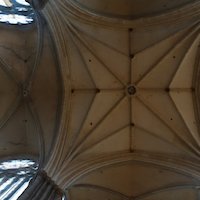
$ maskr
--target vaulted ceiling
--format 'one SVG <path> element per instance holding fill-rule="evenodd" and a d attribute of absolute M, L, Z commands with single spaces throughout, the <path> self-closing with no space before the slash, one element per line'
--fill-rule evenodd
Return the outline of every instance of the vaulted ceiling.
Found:
<path fill-rule="evenodd" d="M 182 0 L 176 1 L 162 0 L 144 1 L 132 0 L 49 0 L 41 12 L 47 23 L 39 24 L 37 33 L 32 28 L 26 37 L 34 38 L 24 45 L 29 47 L 26 51 L 22 50 L 23 58 L 31 57 L 30 62 L 22 65 L 18 62 L 9 64 L 10 60 L 2 60 L 2 76 L 8 71 L 6 67 L 13 66 L 24 66 L 29 76 L 24 73 L 19 83 L 27 83 L 22 88 L 8 78 L 0 79 L 4 81 L 0 86 L 4 92 L 5 101 L 16 102 L 11 106 L 7 104 L 1 108 L 6 113 L 15 113 L 4 119 L 10 123 L 8 131 L 2 131 L 6 136 L 14 132 L 17 138 L 29 135 L 24 142 L 28 147 L 25 152 L 42 155 L 42 167 L 60 188 L 66 192 L 67 199 L 72 200 L 100 199 L 115 200 L 153 200 L 157 199 L 168 200 L 178 199 L 193 200 L 199 199 L 200 174 L 199 169 L 200 144 L 199 125 L 199 68 L 200 26 L 199 22 L 200 10 L 200 1 Z M 20 112 L 25 113 L 29 119 L 25 124 L 31 124 L 25 130 L 17 129 L 24 117 Z M 12 154 L 17 150 L 20 155 L 26 149 L 20 148 L 9 148 L 2 156 Z M 11 135 L 4 145 L 15 145 L 16 139 Z M 24 42 L 24 38 L 16 36 L 15 41 Z M 55 47 L 51 45 L 52 41 L 46 27 L 50 30 Z M 8 72 L 9 76 L 21 78 L 16 74 Z M 42 136 L 40 146 L 35 139 Z M 6 53 L 5 58 L 14 51 Z M 38 133 L 38 137 L 32 135 Z"/>
<path fill-rule="evenodd" d="M 54 139 L 56 123 L 60 105 L 58 105 L 61 97 L 60 77 L 59 74 L 57 61 L 51 38 L 48 30 L 45 24 L 41 20 L 41 24 L 35 25 L 30 25 L 30 27 L 18 28 L 3 24 L 1 25 L 0 54 L 0 86 L 1 96 L 0 100 L 1 104 L 0 109 L 0 132 L 1 136 L 0 147 L 0 156 L 4 158 L 9 157 L 11 158 L 20 156 L 31 157 L 38 160 L 40 154 L 40 162 L 44 162 L 50 151 Z"/>

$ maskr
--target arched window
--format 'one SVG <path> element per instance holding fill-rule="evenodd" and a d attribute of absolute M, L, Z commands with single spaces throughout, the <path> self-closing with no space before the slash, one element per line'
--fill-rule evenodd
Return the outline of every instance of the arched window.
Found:
<path fill-rule="evenodd" d="M 34 13 L 33 9 L 30 5 L 29 3 L 28 3 L 24 0 L 0 0 L 0 22 L 1 22 L 9 24 L 20 24 L 18 25 L 28 24 L 32 23 L 34 20 Z"/>
<path fill-rule="evenodd" d="M 8 160 L 0 162 L 0 199 L 3 200 L 17 200 L 19 196 L 20 196 L 27 187 L 30 181 L 33 177 L 37 171 L 38 167 L 38 163 L 32 160 L 26 159 L 16 159 L 12 160 Z"/>

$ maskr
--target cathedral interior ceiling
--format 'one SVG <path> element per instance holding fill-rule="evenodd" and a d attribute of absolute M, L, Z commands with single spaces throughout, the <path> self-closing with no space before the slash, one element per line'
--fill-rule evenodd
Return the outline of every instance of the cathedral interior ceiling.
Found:
<path fill-rule="evenodd" d="M 154 0 L 149 1 L 145 0 L 123 0 L 125 1 L 119 0 L 108 0 L 110 1 L 104 0 L 67 0 L 69 1 L 76 6 L 91 12 L 101 15 L 118 18 L 126 18 L 130 19 L 152 15 L 165 12 L 169 10 L 170 9 L 175 9 L 188 3 L 197 2 L 196 0 L 181 0 L 177 1 L 161 0 L 162 1 Z"/>
<path fill-rule="evenodd" d="M 54 137 L 56 123 L 58 116 L 60 96 L 60 86 L 58 66 L 53 49 L 52 42 L 49 32 L 45 24 L 39 25 L 30 25 L 32 28 L 18 29 L 4 25 L 1 26 L 0 53 L 0 86 L 1 96 L 0 100 L 1 104 L 0 109 L 0 132 L 1 136 L 0 145 L 0 156 L 3 157 L 33 156 L 34 159 L 38 159 L 39 154 L 42 163 L 48 157 Z"/>
<path fill-rule="evenodd" d="M 197 200 L 199 196 L 200 177 L 199 168 L 200 147 L 199 112 L 199 76 L 200 28 L 199 19 L 200 1 L 178 0 L 180 1 L 158 0 L 151 1 L 127 0 L 109 0 L 49 0 L 42 11 L 54 40 L 58 62 L 56 60 L 51 43 L 51 39 L 45 25 L 40 23 L 37 30 L 33 27 L 23 38 L 4 29 L 0 34 L 7 34 L 8 41 L 0 41 L 1 62 L 0 75 L 0 86 L 2 94 L 0 131 L 4 139 L 0 141 L 0 148 L 1 156 L 27 152 L 32 155 L 41 155 L 44 170 L 65 192 L 69 200 L 103 199 L 120 200 L 150 200 L 161 199 L 166 200 L 183 199 Z M 10 40 L 14 40 L 16 45 L 10 51 Z M 14 63 L 10 57 L 15 57 Z M 36 140 L 40 138 L 40 145 Z M 22 48 L 24 44 L 27 49 Z"/>

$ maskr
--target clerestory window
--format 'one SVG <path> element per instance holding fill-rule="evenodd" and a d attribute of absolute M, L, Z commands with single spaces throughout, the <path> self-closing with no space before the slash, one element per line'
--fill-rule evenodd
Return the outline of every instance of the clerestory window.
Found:
<path fill-rule="evenodd" d="M 34 11 L 30 4 L 24 0 L 0 0 L 0 22 L 15 25 L 21 25 L 30 24 L 34 22 Z"/>
<path fill-rule="evenodd" d="M 27 159 L 16 159 L 14 160 L 9 160 L 0 162 L 0 199 L 3 200 L 17 200 L 18 198 L 28 186 L 30 181 L 34 176 L 37 171 L 38 167 L 38 165 L 35 161 Z"/>

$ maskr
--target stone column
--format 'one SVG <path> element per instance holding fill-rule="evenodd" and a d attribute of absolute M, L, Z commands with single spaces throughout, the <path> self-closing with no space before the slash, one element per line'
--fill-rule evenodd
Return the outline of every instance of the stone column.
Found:
<path fill-rule="evenodd" d="M 38 173 L 36 177 L 31 182 L 29 186 L 24 192 L 18 199 L 19 200 L 61 200 L 63 195 L 63 193 L 58 187 L 47 175 L 43 170 L 42 172 Z"/>

